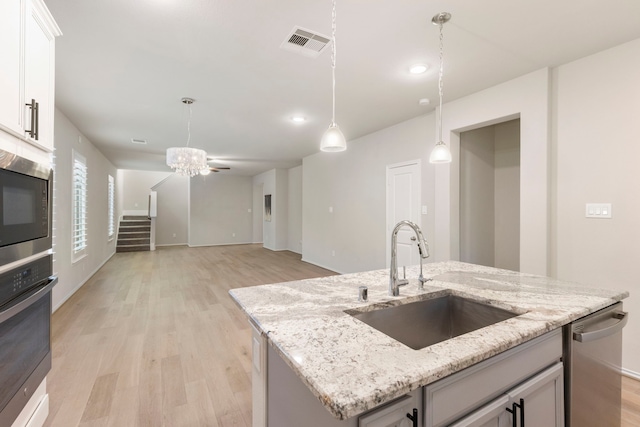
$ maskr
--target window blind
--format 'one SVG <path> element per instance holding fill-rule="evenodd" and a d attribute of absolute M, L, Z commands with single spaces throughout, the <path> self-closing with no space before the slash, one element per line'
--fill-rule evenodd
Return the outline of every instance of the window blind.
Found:
<path fill-rule="evenodd" d="M 87 172 L 86 159 L 74 151 L 73 166 L 73 233 L 72 237 L 73 253 L 77 254 L 87 248 Z"/>
<path fill-rule="evenodd" d="M 109 239 L 113 238 L 115 233 L 114 205 L 114 194 L 115 190 L 114 179 L 110 174 L 108 177 L 108 235 Z"/>

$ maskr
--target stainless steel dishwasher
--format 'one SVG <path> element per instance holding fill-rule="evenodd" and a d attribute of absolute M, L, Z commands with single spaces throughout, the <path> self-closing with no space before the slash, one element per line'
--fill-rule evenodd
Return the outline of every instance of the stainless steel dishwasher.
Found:
<path fill-rule="evenodd" d="M 612 305 L 565 326 L 563 331 L 564 341 L 566 427 L 619 427 L 621 422 L 621 376 L 622 330 L 628 321 L 628 313 L 622 311 L 622 301 Z"/>

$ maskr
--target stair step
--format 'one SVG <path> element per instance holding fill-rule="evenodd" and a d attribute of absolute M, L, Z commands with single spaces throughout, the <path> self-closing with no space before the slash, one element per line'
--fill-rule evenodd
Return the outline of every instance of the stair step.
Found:
<path fill-rule="evenodd" d="M 150 251 L 150 246 L 148 245 L 133 245 L 131 246 L 117 246 L 116 248 L 116 252 L 126 252 L 145 251 Z"/>
<path fill-rule="evenodd" d="M 144 245 L 149 245 L 150 243 L 150 239 L 151 238 L 148 237 L 144 238 L 123 238 L 125 239 L 118 238 L 117 242 L 117 246 L 123 246 Z"/>
<path fill-rule="evenodd" d="M 141 220 L 150 221 L 148 217 L 146 216 L 124 215 L 122 219 L 125 220 Z"/>
<path fill-rule="evenodd" d="M 123 228 L 122 224 L 119 229 L 120 232 L 150 232 L 151 228 L 150 226 L 124 226 Z"/>
<path fill-rule="evenodd" d="M 122 232 L 121 230 L 118 234 L 118 240 L 125 239 L 129 239 L 150 238 L 150 232 Z"/>
<path fill-rule="evenodd" d="M 152 222 L 148 221 L 120 221 L 120 226 L 150 226 Z"/>

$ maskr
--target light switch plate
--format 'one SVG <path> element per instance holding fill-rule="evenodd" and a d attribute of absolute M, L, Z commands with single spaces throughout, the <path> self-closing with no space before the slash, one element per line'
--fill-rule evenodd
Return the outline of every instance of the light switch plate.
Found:
<path fill-rule="evenodd" d="M 587 203 L 586 205 L 585 216 L 588 218 L 612 218 L 612 207 L 611 203 Z"/>

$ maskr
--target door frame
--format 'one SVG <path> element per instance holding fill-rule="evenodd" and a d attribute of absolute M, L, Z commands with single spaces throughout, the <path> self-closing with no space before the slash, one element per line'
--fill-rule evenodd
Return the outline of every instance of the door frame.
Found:
<path fill-rule="evenodd" d="M 385 175 L 385 187 L 386 191 L 385 206 L 385 253 L 386 266 L 390 266 L 391 250 L 391 243 L 390 234 L 396 224 L 389 224 L 390 218 L 390 202 L 389 204 L 390 189 L 389 174 L 392 169 L 403 167 L 416 165 L 418 169 L 418 175 L 417 190 L 419 199 L 416 205 L 416 212 L 417 224 L 422 230 L 421 217 L 422 193 L 422 170 L 421 159 L 415 159 L 387 165 L 386 164 Z"/>

